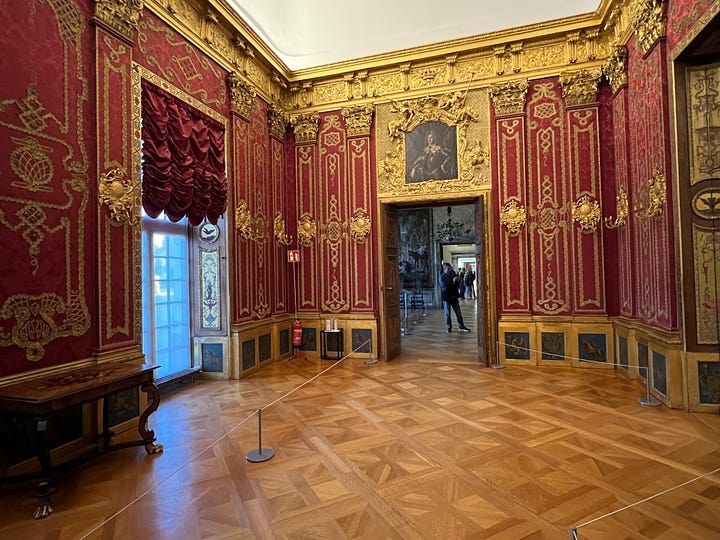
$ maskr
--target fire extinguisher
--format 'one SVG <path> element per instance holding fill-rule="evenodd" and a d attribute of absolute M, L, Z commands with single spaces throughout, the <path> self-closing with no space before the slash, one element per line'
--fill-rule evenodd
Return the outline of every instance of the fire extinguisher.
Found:
<path fill-rule="evenodd" d="M 293 338 L 292 342 L 294 347 L 299 348 L 302 343 L 302 321 L 296 320 L 293 324 Z"/>

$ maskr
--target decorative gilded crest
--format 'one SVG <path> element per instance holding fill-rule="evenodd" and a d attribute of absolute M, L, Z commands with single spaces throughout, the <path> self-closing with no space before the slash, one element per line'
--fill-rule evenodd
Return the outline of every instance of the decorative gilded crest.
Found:
<path fill-rule="evenodd" d="M 309 213 L 303 213 L 298 221 L 298 240 L 301 246 L 310 247 L 316 234 L 317 226 L 315 221 Z"/>
<path fill-rule="evenodd" d="M 290 124 L 293 128 L 297 144 L 298 143 L 304 143 L 315 142 L 317 138 L 319 123 L 319 114 L 315 112 L 315 113 L 293 115 L 290 119 Z"/>
<path fill-rule="evenodd" d="M 373 117 L 374 109 L 371 105 L 365 105 L 361 106 L 355 106 L 342 109 L 342 114 L 345 121 L 348 136 L 365 136 L 370 135 L 370 131 Z"/>
<path fill-rule="evenodd" d="M 591 200 L 588 195 L 584 195 L 572 207 L 572 219 L 579 224 L 582 231 L 590 233 L 595 231 L 601 219 L 601 212 L 598 202 Z"/>
<path fill-rule="evenodd" d="M 267 112 L 270 132 L 270 134 L 280 140 L 284 139 L 288 122 L 287 115 L 275 106 L 271 104 L 268 108 Z"/>
<path fill-rule="evenodd" d="M 628 84 L 627 75 L 627 50 L 626 46 L 615 46 L 612 55 L 608 58 L 607 62 L 603 67 L 603 73 L 608 80 L 613 91 L 616 92 L 621 88 Z"/>
<path fill-rule="evenodd" d="M 500 213 L 500 222 L 507 227 L 509 234 L 516 235 L 519 233 L 520 228 L 524 226 L 526 222 L 526 211 L 524 207 L 519 205 L 519 200 L 511 197 L 504 205 Z"/>
<path fill-rule="evenodd" d="M 231 109 L 234 112 L 247 119 L 255 106 L 255 99 L 256 93 L 249 84 L 245 82 L 234 72 L 229 72 L 227 79 L 227 85 L 229 90 Z"/>
<path fill-rule="evenodd" d="M 95 0 L 94 5 L 94 17 L 104 25 L 113 30 L 130 41 L 134 39 L 134 33 L 137 28 L 140 14 L 143 10 L 144 4 L 143 0 Z"/>
<path fill-rule="evenodd" d="M 524 113 L 525 104 L 528 87 L 528 82 L 526 78 L 521 80 L 512 81 L 502 84 L 493 85 L 490 89 L 490 93 L 494 106 L 495 110 L 498 115 L 519 115 Z"/>
<path fill-rule="evenodd" d="M 370 232 L 371 228 L 371 222 L 367 213 L 363 208 L 359 208 L 354 213 L 350 221 L 350 234 L 356 243 L 365 243 Z"/>
<path fill-rule="evenodd" d="M 611 217 L 606 217 L 604 219 L 606 227 L 611 229 L 620 227 L 626 225 L 626 221 L 629 214 L 628 195 L 621 187 L 616 197 L 616 207 L 617 215 L 615 219 Z"/>
<path fill-rule="evenodd" d="M 648 180 L 648 207 L 637 209 L 637 216 L 643 218 L 649 218 L 661 215 L 663 214 L 663 208 L 667 200 L 666 185 L 666 179 L 664 173 L 656 169 L 653 173 L 652 177 Z"/>
<path fill-rule="evenodd" d="M 235 226 L 240 238 L 247 240 L 251 239 L 252 235 L 252 218 L 246 201 L 241 200 L 235 211 Z"/>
<path fill-rule="evenodd" d="M 667 0 L 635 0 L 631 7 L 632 19 L 632 25 L 637 35 L 638 40 L 643 52 L 648 52 L 655 42 L 661 37 L 666 36 L 666 28 L 667 20 L 666 16 Z"/>
<path fill-rule="evenodd" d="M 100 175 L 98 188 L 99 194 L 99 202 L 108 207 L 112 222 L 122 225 L 134 225 L 138 219 L 138 214 L 135 210 L 140 208 L 140 196 L 139 183 L 124 177 L 123 173 L 119 168 L 115 168 L 101 175 Z"/>
<path fill-rule="evenodd" d="M 286 228 L 286 222 L 279 211 L 274 218 L 274 236 L 278 245 L 283 246 L 287 246 L 291 244 L 292 240 L 287 233 Z"/>
<path fill-rule="evenodd" d="M 598 85 L 602 76 L 602 70 L 599 68 L 587 70 L 585 68 L 575 72 L 565 72 L 560 75 L 559 81 L 562 87 L 566 105 L 569 106 L 588 105 L 596 102 L 597 98 Z"/>

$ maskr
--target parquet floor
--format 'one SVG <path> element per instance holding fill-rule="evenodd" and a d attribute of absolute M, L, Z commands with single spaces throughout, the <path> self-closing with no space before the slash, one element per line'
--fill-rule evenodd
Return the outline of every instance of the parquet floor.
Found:
<path fill-rule="evenodd" d="M 635 505 L 577 529 L 578 539 L 720 539 L 720 473 L 707 474 L 720 468 L 720 415 L 693 414 L 661 407 L 641 407 L 636 401 L 644 392 L 642 385 L 604 370 L 510 367 L 500 370 L 481 367 L 473 360 L 475 334 L 446 333 L 440 312 L 434 311 L 403 339 L 404 354 L 397 360 L 367 366 L 361 358 L 332 362 L 299 357 L 271 365 L 243 381 L 197 382 L 166 396 L 151 421 L 165 454 L 147 457 L 142 448 L 127 448 L 95 458 L 55 477 L 54 513 L 44 520 L 32 521 L 34 485 L 20 484 L 0 487 L 0 539 L 367 539 L 570 539 L 572 528 L 611 512 Z M 273 450 L 275 457 L 263 463 L 248 463 L 246 453 L 259 448 L 257 410 L 262 408 L 262 446 Z M 466 303 L 469 324 L 473 305 Z"/>

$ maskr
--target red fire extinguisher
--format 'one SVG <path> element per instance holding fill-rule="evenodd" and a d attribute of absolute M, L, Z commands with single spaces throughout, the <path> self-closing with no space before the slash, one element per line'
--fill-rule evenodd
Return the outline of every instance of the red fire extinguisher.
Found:
<path fill-rule="evenodd" d="M 293 341 L 292 339 L 293 347 L 297 348 L 301 346 L 302 342 L 302 321 L 296 320 L 293 324 Z"/>

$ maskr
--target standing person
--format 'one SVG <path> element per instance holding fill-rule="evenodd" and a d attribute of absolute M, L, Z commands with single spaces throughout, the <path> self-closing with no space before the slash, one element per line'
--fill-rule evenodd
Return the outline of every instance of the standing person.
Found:
<path fill-rule="evenodd" d="M 459 295 L 458 288 L 459 280 L 450 263 L 446 262 L 443 265 L 443 272 L 440 277 L 441 296 L 445 315 L 447 333 L 452 332 L 451 307 L 454 312 L 458 323 L 459 330 L 463 332 L 471 331 L 465 326 L 460 308 L 458 299 Z"/>
<path fill-rule="evenodd" d="M 466 298 L 471 299 L 476 297 L 474 288 L 475 274 L 472 269 L 468 269 L 464 277 L 466 296 Z"/>
<path fill-rule="evenodd" d="M 460 299 L 465 299 L 465 291 L 466 293 L 465 284 L 465 269 L 459 268 L 457 273 L 458 281 L 458 291 Z"/>

